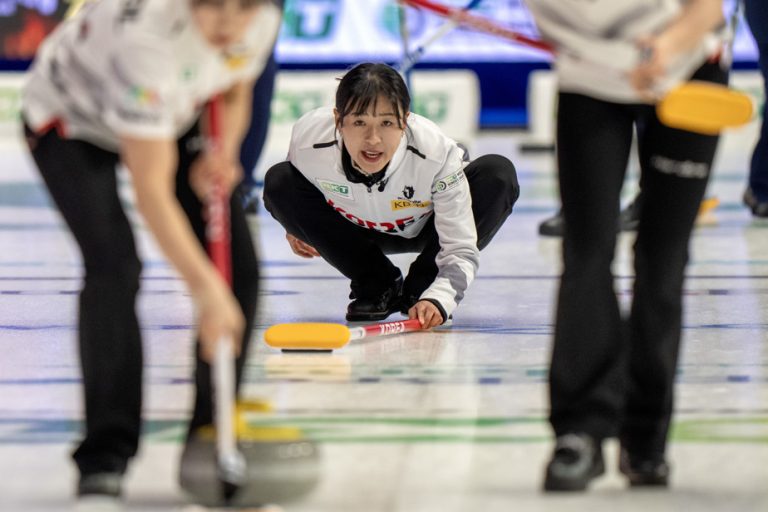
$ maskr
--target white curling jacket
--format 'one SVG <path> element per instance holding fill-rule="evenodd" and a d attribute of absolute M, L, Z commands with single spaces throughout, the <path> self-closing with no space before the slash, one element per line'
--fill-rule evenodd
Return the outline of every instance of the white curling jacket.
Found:
<path fill-rule="evenodd" d="M 314 110 L 301 117 L 293 127 L 288 159 L 324 196 L 327 202 L 345 219 L 362 227 L 391 235 L 412 238 L 419 234 L 432 215 L 441 247 L 436 259 L 439 275 L 419 299 L 436 299 L 450 316 L 475 276 L 480 261 L 469 186 L 464 171 L 463 150 L 451 139 L 445 136 L 432 121 L 413 113 L 409 113 L 406 130 L 382 180 L 370 187 L 348 181 L 342 165 L 342 135 L 336 130 L 333 109 L 329 107 Z"/>
<path fill-rule="evenodd" d="M 22 95 L 22 107 L 25 118 L 33 130 L 40 131 L 55 123 L 67 138 L 86 140 L 107 150 L 118 152 L 120 135 L 154 139 L 163 138 L 176 139 L 185 133 L 198 117 L 202 106 L 208 99 L 238 82 L 255 79 L 262 71 L 271 53 L 281 21 L 280 11 L 270 3 L 260 7 L 242 39 L 223 51 L 209 45 L 194 24 L 189 0 L 105 0 L 86 4 L 74 17 L 64 21 L 42 44 L 27 78 Z"/>
<path fill-rule="evenodd" d="M 638 37 L 658 32 L 678 15 L 687 0 L 525 0 L 542 35 L 555 45 L 555 66 L 561 91 L 583 94 L 607 101 L 622 103 L 640 103 L 645 101 L 637 93 L 628 80 L 627 73 L 638 65 L 643 57 L 636 43 Z M 667 75 L 659 85 L 659 92 L 667 91 L 680 82 L 688 79 L 696 69 L 704 63 L 706 59 L 720 51 L 723 42 L 722 35 L 714 32 L 704 38 L 695 49 L 683 55 L 671 65 Z"/>

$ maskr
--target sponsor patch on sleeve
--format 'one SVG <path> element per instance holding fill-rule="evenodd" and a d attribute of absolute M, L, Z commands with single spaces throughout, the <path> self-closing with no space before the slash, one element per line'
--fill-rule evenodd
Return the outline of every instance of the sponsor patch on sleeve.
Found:
<path fill-rule="evenodd" d="M 447 191 L 457 187 L 466 179 L 466 177 L 462 169 L 455 173 L 434 182 L 432 186 L 432 193 L 438 193 Z"/>

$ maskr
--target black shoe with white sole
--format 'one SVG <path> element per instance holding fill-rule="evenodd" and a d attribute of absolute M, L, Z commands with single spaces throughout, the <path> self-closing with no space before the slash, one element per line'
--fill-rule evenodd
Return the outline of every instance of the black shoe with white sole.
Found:
<path fill-rule="evenodd" d="M 100 473 L 85 474 L 80 477 L 77 488 L 77 502 L 75 506 L 75 512 L 119 512 L 124 510 L 122 499 L 122 492 L 123 474 L 116 472 L 104 472 Z"/>
<path fill-rule="evenodd" d="M 82 475 L 78 484 L 77 493 L 78 497 L 94 495 L 99 495 L 115 497 L 120 497 L 122 493 L 122 487 L 123 475 L 119 473 L 104 472 L 106 473 L 97 473 Z"/>
<path fill-rule="evenodd" d="M 585 491 L 590 481 L 604 473 L 605 469 L 600 442 L 585 433 L 570 433 L 557 437 L 555 449 L 552 458 L 547 466 L 544 484 L 544 490 L 548 492 L 556 491 Z"/>

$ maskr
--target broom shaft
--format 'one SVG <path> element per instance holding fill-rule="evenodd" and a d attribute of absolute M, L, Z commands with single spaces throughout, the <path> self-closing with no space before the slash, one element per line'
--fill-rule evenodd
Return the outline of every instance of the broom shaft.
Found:
<path fill-rule="evenodd" d="M 364 326 L 354 327 L 350 328 L 350 340 L 360 339 L 370 337 L 393 335 L 414 331 L 423 329 L 420 322 L 417 318 L 407 320 L 372 324 Z"/>
<path fill-rule="evenodd" d="M 220 338 L 217 343 L 212 373 L 214 391 L 217 458 L 220 476 L 226 483 L 238 485 L 242 483 L 245 473 L 245 463 L 242 455 L 237 448 L 234 420 L 235 406 L 235 360 L 234 341 L 231 335 L 225 335 Z M 230 216 L 228 195 L 222 183 L 215 183 L 211 189 L 206 203 L 207 213 L 206 240 L 212 263 L 228 284 L 232 283 L 230 235 Z M 217 152 L 221 151 L 222 140 L 221 97 L 216 95 L 208 104 L 207 119 L 209 151 Z"/>

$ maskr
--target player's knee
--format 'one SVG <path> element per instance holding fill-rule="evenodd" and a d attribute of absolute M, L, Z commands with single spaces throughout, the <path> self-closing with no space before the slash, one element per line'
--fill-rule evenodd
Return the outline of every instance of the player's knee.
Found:
<path fill-rule="evenodd" d="M 274 206 L 280 207 L 291 203 L 293 194 L 296 189 L 293 168 L 289 162 L 281 162 L 271 167 L 267 172 L 264 179 L 264 202 L 267 209 L 271 211 Z"/>
<path fill-rule="evenodd" d="M 477 163 L 482 166 L 481 175 L 486 188 L 497 192 L 504 191 L 506 197 L 511 205 L 515 203 L 520 194 L 520 189 L 515 166 L 509 159 L 501 155 L 495 154 L 489 154 L 479 158 Z"/>

